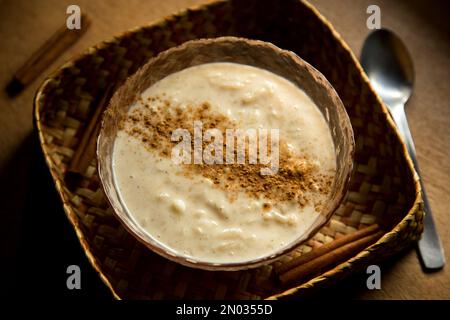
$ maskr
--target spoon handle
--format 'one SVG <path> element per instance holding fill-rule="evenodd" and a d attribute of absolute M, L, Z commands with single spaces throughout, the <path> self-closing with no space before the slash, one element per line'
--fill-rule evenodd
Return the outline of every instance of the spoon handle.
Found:
<path fill-rule="evenodd" d="M 390 106 L 389 107 L 394 120 L 402 135 L 415 168 L 420 178 L 425 215 L 424 220 L 424 231 L 421 238 L 418 243 L 418 249 L 423 267 L 428 270 L 434 270 L 441 269 L 445 264 L 445 260 L 443 248 L 438 234 L 436 228 L 431 209 L 426 193 L 422 178 L 421 178 L 414 145 L 413 141 L 404 110 L 404 105 Z"/>

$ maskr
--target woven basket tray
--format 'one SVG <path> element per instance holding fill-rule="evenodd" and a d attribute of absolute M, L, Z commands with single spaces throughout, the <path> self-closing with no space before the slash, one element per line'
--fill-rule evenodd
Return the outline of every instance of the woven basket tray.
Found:
<path fill-rule="evenodd" d="M 185 11 L 154 24 L 129 31 L 88 51 L 65 65 L 43 83 L 35 98 L 35 117 L 43 152 L 68 216 L 91 263 L 116 298 L 153 299 L 183 298 L 200 299 L 242 299 L 287 298 L 306 294 L 313 289 L 324 288 L 371 264 L 379 262 L 409 245 L 419 237 L 423 227 L 423 208 L 417 176 L 386 108 L 375 94 L 354 55 L 328 22 L 309 3 L 298 1 L 220 1 Z M 106 201 L 97 176 L 95 157 L 79 181 L 70 186 L 65 183 L 64 176 L 68 165 L 93 113 L 95 96 L 111 82 L 120 82 L 133 73 L 151 57 L 166 49 L 191 39 L 221 36 L 232 35 L 268 41 L 282 48 L 292 50 L 324 74 L 339 94 L 351 119 L 356 141 L 355 169 L 346 198 L 330 222 L 306 244 L 271 265 L 240 272 L 212 272 L 193 269 L 176 264 L 152 253 L 128 234 L 113 214 Z M 389 231 L 377 242 L 346 262 L 329 271 L 293 288 L 279 287 L 272 277 L 274 267 L 325 243 L 374 223 L 382 225 Z"/>

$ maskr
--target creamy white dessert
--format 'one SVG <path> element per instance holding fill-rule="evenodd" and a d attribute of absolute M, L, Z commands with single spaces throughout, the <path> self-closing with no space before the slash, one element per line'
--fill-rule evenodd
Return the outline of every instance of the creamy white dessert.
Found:
<path fill-rule="evenodd" d="M 250 66 L 231 63 L 210 63 L 189 68 L 173 74 L 159 81 L 143 92 L 141 97 L 129 110 L 116 137 L 113 156 L 113 168 L 115 184 L 124 207 L 146 233 L 170 250 L 196 261 L 212 263 L 240 263 L 268 256 L 287 246 L 305 233 L 318 218 L 323 205 L 328 199 L 336 167 L 335 153 L 330 131 L 323 116 L 314 103 L 303 91 L 289 81 L 271 72 Z M 271 165 L 245 163 L 219 164 L 194 163 L 195 155 L 191 154 L 192 164 L 174 162 L 172 154 L 179 141 L 173 141 L 173 132 L 181 127 L 191 134 L 194 141 L 194 121 L 201 122 L 203 130 L 214 128 L 223 133 L 223 144 L 227 144 L 225 129 L 279 130 L 279 155 L 277 167 L 273 174 L 263 175 L 260 170 Z M 206 147 L 210 141 L 203 135 L 202 147 Z"/>

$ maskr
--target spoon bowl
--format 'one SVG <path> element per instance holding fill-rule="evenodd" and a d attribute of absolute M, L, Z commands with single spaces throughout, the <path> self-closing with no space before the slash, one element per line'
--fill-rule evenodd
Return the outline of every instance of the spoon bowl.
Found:
<path fill-rule="evenodd" d="M 369 78 L 374 88 L 389 107 L 390 106 L 401 104 L 405 104 L 411 95 L 414 81 L 414 70 L 411 57 L 406 47 L 398 36 L 391 32 L 385 29 L 381 29 L 375 31 L 369 35 L 364 44 L 361 55 L 361 63 Z"/>

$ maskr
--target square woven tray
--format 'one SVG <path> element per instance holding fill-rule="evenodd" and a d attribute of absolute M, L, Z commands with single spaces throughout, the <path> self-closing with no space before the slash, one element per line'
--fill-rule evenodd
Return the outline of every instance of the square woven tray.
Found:
<path fill-rule="evenodd" d="M 354 55 L 328 22 L 308 3 L 301 1 L 251 1 L 220 1 L 194 8 L 166 18 L 157 23 L 132 30 L 90 49 L 85 53 L 64 65 L 44 82 L 38 91 L 35 100 L 35 119 L 43 152 L 68 217 L 90 262 L 116 298 L 151 299 L 240 299 L 287 298 L 304 295 L 332 284 L 370 264 L 379 262 L 409 245 L 418 239 L 423 229 L 423 209 L 418 178 L 386 108 L 375 94 Z M 305 245 L 270 265 L 246 271 L 228 272 L 214 272 L 191 269 L 169 261 L 151 252 L 133 238 L 122 226 L 113 214 L 106 200 L 97 176 L 95 157 L 80 180 L 70 186 L 64 182 L 65 172 L 94 111 L 94 98 L 112 82 L 122 82 L 153 56 L 166 49 L 191 39 L 231 35 L 269 41 L 284 49 L 292 50 L 324 74 L 337 91 L 347 110 L 354 130 L 356 145 L 355 170 L 345 199 L 329 223 Z M 382 225 L 387 232 L 383 237 L 351 259 L 312 279 L 293 288 L 281 287 L 273 278 L 274 267 L 325 243 L 374 223 Z"/>

